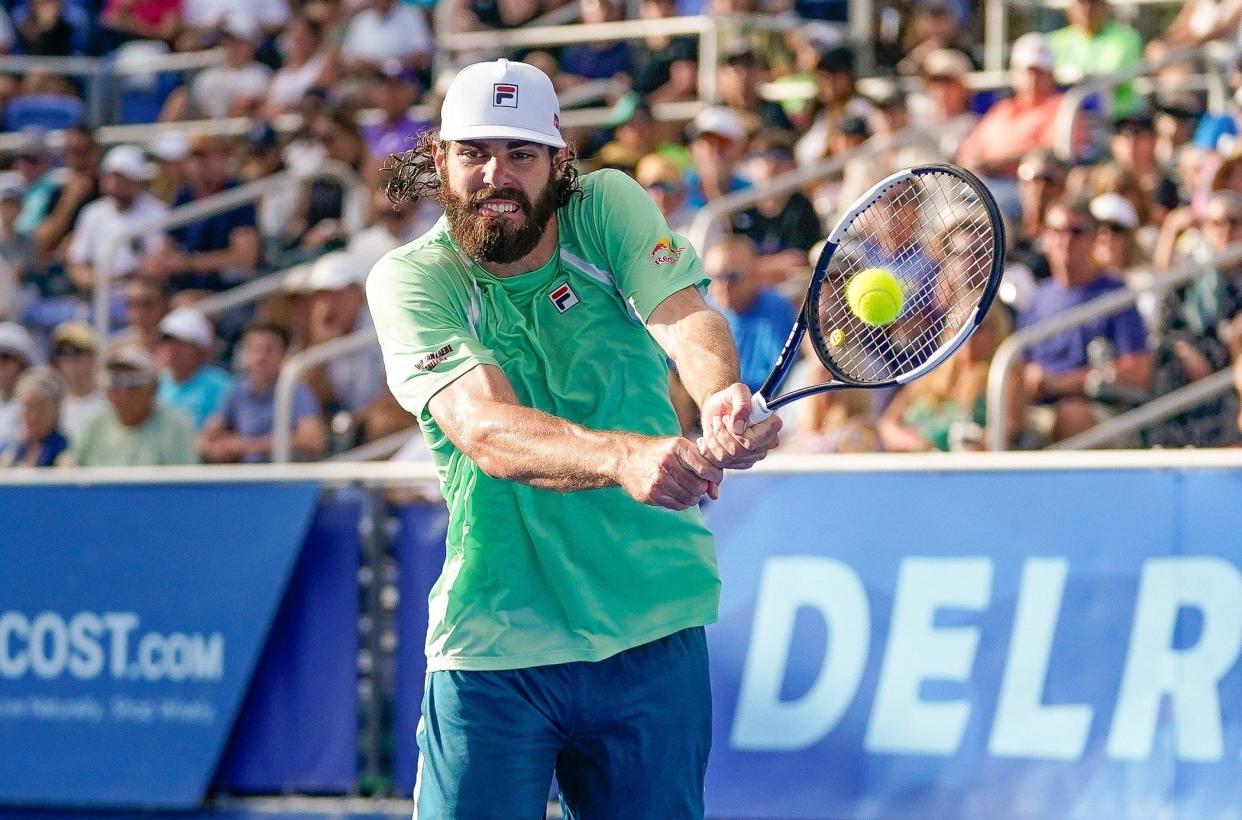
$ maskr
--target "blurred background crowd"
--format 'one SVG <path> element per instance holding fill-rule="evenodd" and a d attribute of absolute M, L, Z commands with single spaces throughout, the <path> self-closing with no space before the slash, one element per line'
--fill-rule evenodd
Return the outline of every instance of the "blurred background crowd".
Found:
<path fill-rule="evenodd" d="M 437 124 L 438 94 L 463 63 L 502 55 L 527 60 L 551 75 L 564 100 L 564 127 L 586 170 L 607 167 L 630 172 L 705 260 L 712 300 L 727 315 L 741 351 L 743 379 L 757 388 L 787 332 L 819 242 L 842 208 L 891 170 L 918 162 L 955 161 L 977 172 L 996 194 L 1008 221 L 1009 256 L 1000 301 L 983 328 L 947 366 L 899 391 L 830 393 L 791 407 L 784 450 L 813 453 L 980 449 L 988 431 L 987 373 L 999 346 L 1010 334 L 1133 287 L 1135 298 L 1029 345 L 1006 378 L 1003 437 L 1008 448 L 1037 448 L 1070 438 L 1201 380 L 1242 372 L 1242 254 L 1242 164 L 1238 119 L 1240 1 L 1193 0 L 1158 13 L 1096 0 L 1078 0 L 1013 21 L 1005 71 L 984 73 L 982 5 L 974 0 L 877 1 L 867 48 L 852 40 L 845 0 L 551 0 L 16 0 L 0 9 L 0 465 L 143 465 L 270 460 L 276 380 L 289 355 L 370 331 L 362 281 L 378 257 L 427 230 L 440 215 L 432 203 L 395 208 L 383 192 L 385 159 Z M 354 346 L 301 374 L 293 390 L 291 450 L 294 459 L 321 459 L 380 441 L 379 456 L 396 451 L 414 422 L 388 394 L 374 343 Z M 1112 443 L 1133 446 L 1228 446 L 1240 440 L 1237 392 L 1225 389 Z M 642 20 L 638 36 L 546 46 L 445 48 L 450 35 Z M 665 21 L 697 15 L 714 21 L 712 49 Z M 814 356 L 806 356 L 790 381 L 807 385 L 827 378 Z M 670 388 L 690 436 L 696 413 L 671 373 Z M 423 458 L 416 436 L 395 457 Z"/>

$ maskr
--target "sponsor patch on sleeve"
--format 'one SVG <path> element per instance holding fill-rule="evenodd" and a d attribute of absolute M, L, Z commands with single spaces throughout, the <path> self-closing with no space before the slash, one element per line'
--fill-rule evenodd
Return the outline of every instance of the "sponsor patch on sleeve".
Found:
<path fill-rule="evenodd" d="M 678 261 L 683 252 L 684 248 L 676 245 L 673 239 L 669 236 L 664 236 L 659 238 L 653 247 L 650 253 L 650 257 L 655 265 L 659 265 L 672 264 Z"/>
<path fill-rule="evenodd" d="M 436 350 L 427 354 L 416 361 L 413 366 L 417 370 L 429 372 L 434 370 L 447 359 L 453 350 L 452 344 L 447 344 Z"/>

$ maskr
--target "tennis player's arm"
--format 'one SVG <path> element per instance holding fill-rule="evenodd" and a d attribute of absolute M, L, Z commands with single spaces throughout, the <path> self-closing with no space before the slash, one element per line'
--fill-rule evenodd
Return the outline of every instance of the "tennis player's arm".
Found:
<path fill-rule="evenodd" d="M 701 455 L 695 445 L 681 437 L 650 437 L 629 433 L 592 430 L 521 404 L 504 372 L 492 365 L 477 365 L 431 397 L 427 410 L 453 444 L 490 476 L 562 493 L 619 486 L 640 502 L 680 510 L 697 503 L 708 490 L 707 482 L 719 482 L 721 471 Z"/>
<path fill-rule="evenodd" d="M 698 406 L 702 409 L 710 396 L 738 382 L 740 378 L 738 354 L 727 322 L 722 315 L 708 306 L 697 288 L 692 286 L 674 292 L 654 309 L 647 320 L 647 330 L 675 364 L 683 384 Z"/>

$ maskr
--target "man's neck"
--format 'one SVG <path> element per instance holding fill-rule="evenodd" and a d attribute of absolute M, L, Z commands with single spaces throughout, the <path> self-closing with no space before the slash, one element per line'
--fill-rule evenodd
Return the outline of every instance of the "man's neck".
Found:
<path fill-rule="evenodd" d="M 553 216 L 535 248 L 521 259 L 506 264 L 479 261 L 480 266 L 493 276 L 502 277 L 512 276 L 536 270 L 547 264 L 557 250 L 559 237 L 558 218 Z"/>

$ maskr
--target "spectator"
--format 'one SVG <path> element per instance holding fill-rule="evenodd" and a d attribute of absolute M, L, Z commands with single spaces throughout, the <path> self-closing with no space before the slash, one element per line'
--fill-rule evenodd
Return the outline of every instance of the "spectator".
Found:
<path fill-rule="evenodd" d="M 371 75 L 385 61 L 398 60 L 406 67 L 421 72 L 429 67 L 434 43 L 423 11 L 415 6 L 392 0 L 370 0 L 350 21 L 341 50 L 341 57 L 347 71 L 359 75 Z"/>
<path fill-rule="evenodd" d="M 97 39 L 100 44 L 98 51 L 106 55 L 124 43 L 133 40 L 157 40 L 171 43 L 180 28 L 182 0 L 106 0 L 103 7 Z"/>
<path fill-rule="evenodd" d="M 732 218 L 732 232 L 744 234 L 751 240 L 758 254 L 754 269 L 748 272 L 762 282 L 773 285 L 783 282 L 790 270 L 806 267 L 810 248 L 823 234 L 821 222 L 810 200 L 800 190 L 788 193 L 765 196 L 752 207 L 734 214 Z M 793 154 L 794 140 L 790 134 L 772 129 L 758 134 L 752 142 L 751 181 L 761 189 L 782 175 L 796 170 Z"/>
<path fill-rule="evenodd" d="M 150 151 L 155 161 L 156 167 L 149 189 L 153 196 L 170 205 L 186 182 L 186 162 L 189 155 L 190 143 L 185 134 L 179 131 L 165 131 L 155 138 L 150 147 Z"/>
<path fill-rule="evenodd" d="M 192 115 L 213 119 L 235 116 L 251 116 L 256 114 L 267 95 L 272 73 L 271 69 L 255 60 L 256 52 L 263 39 L 263 34 L 254 18 L 231 13 L 226 19 L 220 35 L 220 44 L 225 56 L 225 62 L 205 69 L 196 76 L 187 90 L 181 89 L 171 95 L 160 118 L 165 121 L 185 119 Z"/>
<path fill-rule="evenodd" d="M 709 295 L 727 319 L 738 350 L 742 381 L 753 391 L 757 391 L 782 348 L 795 318 L 795 312 L 791 304 L 773 288 L 764 285 L 753 273 L 757 254 L 753 242 L 744 236 L 732 235 L 724 237 L 708 249 L 704 259 L 705 272 L 711 279 Z"/>
<path fill-rule="evenodd" d="M 1202 222 L 1201 244 L 1194 255 L 1210 263 L 1207 271 L 1185 286 L 1167 296 L 1160 308 L 1153 357 L 1155 361 L 1154 392 L 1162 395 L 1176 390 L 1229 366 L 1231 355 L 1236 356 L 1242 323 L 1242 265 L 1211 262 L 1212 257 L 1230 246 L 1242 241 L 1242 196 L 1232 191 L 1219 191 L 1209 199 Z M 1238 405 L 1233 395 L 1202 402 L 1190 410 L 1162 422 L 1147 432 L 1147 443 L 1152 447 L 1221 446 L 1236 443 L 1238 438 Z"/>
<path fill-rule="evenodd" d="M 973 68 L 969 60 L 970 44 L 951 8 L 942 0 L 935 0 L 918 5 L 904 38 L 905 52 L 896 67 L 899 74 L 914 76 L 926 73 L 928 57 L 938 51 L 947 51 L 959 55 L 968 62 L 967 72 Z"/>
<path fill-rule="evenodd" d="M 747 136 L 740 118 L 733 110 L 720 106 L 703 109 L 695 118 L 691 127 L 690 153 L 693 167 L 686 175 L 687 198 L 690 207 L 697 209 L 712 201 L 733 192 L 751 187 L 751 183 L 736 173 L 735 169 L 745 147 Z"/>
<path fill-rule="evenodd" d="M 79 466 L 148 466 L 190 464 L 196 462 L 193 427 L 180 410 L 159 406 L 156 397 L 156 364 L 147 351 L 135 346 L 120 346 L 108 356 L 104 365 L 104 382 L 109 405 L 88 421 L 73 448 L 73 461 Z"/>
<path fill-rule="evenodd" d="M 928 376 L 899 388 L 880 418 L 878 429 L 886 452 L 954 451 L 983 449 L 986 432 L 986 389 L 990 365 L 996 349 L 1009 333 L 1011 320 L 1008 311 L 997 308 L 989 311 L 975 334 L 943 365 Z M 1009 373 L 1007 429 L 1013 439 L 1021 433 L 1025 403 L 1022 393 L 1021 374 L 1015 370 Z"/>
<path fill-rule="evenodd" d="M 1133 307 L 1079 326 L 1030 347 L 1023 373 L 1024 393 L 1034 406 L 1031 421 L 1040 439 L 1058 441 L 1086 430 L 1099 421 L 1115 414 L 1118 408 L 1098 399 L 1115 386 L 1128 391 L 1147 391 L 1151 385 L 1152 361 L 1147 345 L 1146 330 L 1137 311 Z M 1079 202 L 1061 201 L 1048 208 L 1044 232 L 1044 248 L 1053 278 L 1042 282 L 1033 295 L 1032 305 L 1018 316 L 1019 327 L 1029 326 L 1125 286 L 1123 282 L 1097 267 L 1091 253 L 1096 237 L 1096 222 L 1088 207 Z M 1108 350 L 1089 358 L 1088 349 L 1092 344 Z"/>
<path fill-rule="evenodd" d="M 160 280 L 144 275 L 137 275 L 130 278 L 124 285 L 124 314 L 126 327 L 121 336 L 121 344 L 134 344 L 154 356 L 160 338 L 159 325 L 169 309 L 169 302 L 164 283 Z"/>
<path fill-rule="evenodd" d="M 215 291 L 253 277 L 261 260 L 261 240 L 257 227 L 256 209 L 252 203 L 244 203 L 231 210 L 213 215 L 170 231 L 163 246 L 144 266 L 148 273 L 168 282 L 173 290 L 193 289 Z M 230 155 L 225 144 L 216 137 L 200 136 L 192 140 L 186 169 L 187 183 L 174 198 L 174 208 L 189 204 L 235 187 L 238 183 L 232 173 Z"/>
<path fill-rule="evenodd" d="M 675 232 L 682 235 L 688 235 L 695 212 L 686 204 L 687 196 L 685 180 L 678 166 L 667 157 L 659 154 L 648 154 L 639 161 L 634 174 L 636 181 L 643 186 L 662 212 L 669 227 Z M 712 238 L 720 233 L 719 223 Z"/>
<path fill-rule="evenodd" d="M 1139 109 L 1115 120 L 1109 144 L 1110 152 L 1114 160 L 1134 173 L 1146 199 L 1152 199 L 1166 176 L 1155 154 L 1156 141 L 1153 115 L 1145 110 Z"/>
<path fill-rule="evenodd" d="M 785 422 L 781 447 L 796 453 L 864 453 L 882 450 L 875 418 L 872 391 L 844 390 L 814 395 L 790 404 L 778 411 Z M 796 389 L 826 382 L 832 378 L 811 348 L 809 340 L 804 340 L 801 357 L 787 378 L 786 389 Z"/>
<path fill-rule="evenodd" d="M 1025 264 L 1038 279 L 1045 279 L 1050 275 L 1042 249 L 1042 233 L 1048 208 L 1065 194 L 1068 167 L 1050 151 L 1041 149 L 1023 156 L 1018 168 L 1018 199 L 1021 210 L 1021 217 L 1011 254 L 1014 260 Z"/>
<path fill-rule="evenodd" d="M 985 175 L 1011 178 L 1015 175 L 1020 158 L 1036 148 L 1055 148 L 1055 117 L 1063 96 L 1056 89 L 1052 73 L 1052 54 L 1046 38 L 1041 34 L 1030 32 L 1018 38 L 1011 52 L 1011 80 L 1014 96 L 993 105 L 962 144 L 958 154 L 959 162 Z"/>
<path fill-rule="evenodd" d="M 745 123 L 745 131 L 755 132 L 763 128 L 770 128 L 788 130 L 792 127 L 780 104 L 761 98 L 758 89 L 761 78 L 761 68 L 754 52 L 742 42 L 725 57 L 717 73 L 717 90 L 721 103 L 740 115 Z"/>
<path fill-rule="evenodd" d="M 365 218 L 367 199 L 332 180 L 315 180 L 303 183 L 304 192 L 296 198 L 298 206 L 287 226 L 285 235 L 287 247 L 317 254 L 326 247 L 338 248 L 345 244 L 352 232 L 358 229 Z M 310 124 L 314 142 L 302 147 L 296 168 L 316 168 L 327 158 L 341 162 L 361 173 L 367 156 L 366 147 L 353 115 L 347 110 L 339 109 L 315 115 Z M 289 159 L 291 166 L 295 165 L 294 159 Z"/>
<path fill-rule="evenodd" d="M 21 198 L 24 192 L 24 186 L 19 175 L 14 172 L 0 173 L 0 321 L 18 318 L 21 308 L 21 296 L 19 287 L 33 267 L 35 258 L 33 241 L 29 237 L 16 233 L 16 223 L 21 207 Z"/>
<path fill-rule="evenodd" d="M 662 153 L 681 167 L 689 164 L 689 154 L 683 145 L 674 145 L 663 140 L 660 131 L 660 124 L 655 121 L 650 105 L 633 93 L 628 93 L 618 100 L 611 123 L 614 130 L 612 139 L 599 150 L 597 159 L 600 166 L 618 168 L 632 173 L 643 156 L 652 153 Z"/>
<path fill-rule="evenodd" d="M 558 85 L 571 86 L 587 80 L 609 80 L 618 75 L 630 75 L 632 71 L 630 44 L 623 40 L 571 44 L 563 49 L 560 61 L 561 74 Z M 625 0 L 581 0 L 581 23 L 590 24 L 621 21 L 625 16 Z"/>
<path fill-rule="evenodd" d="M 12 169 L 20 174 L 26 190 L 22 200 L 22 209 L 17 224 L 18 233 L 31 236 L 52 207 L 58 185 L 56 171 L 53 167 L 52 155 L 45 132 L 36 128 L 28 128 L 23 132 L 20 146 L 15 153 Z"/>
<path fill-rule="evenodd" d="M 850 117 L 869 118 L 871 106 L 856 95 L 853 61 L 853 52 L 847 46 L 828 49 L 820 56 L 815 75 L 816 94 L 811 109 L 813 118 L 795 147 L 795 155 L 799 166 L 808 166 L 836 151 L 829 151 L 840 123 Z"/>
<path fill-rule="evenodd" d="M 113 247 L 111 258 L 102 258 L 116 236 L 142 227 L 165 214 L 169 208 L 144 189 L 151 176 L 151 170 L 141 150 L 134 145 L 118 145 L 107 151 L 101 164 L 103 196 L 84 208 L 71 237 L 66 255 L 70 279 L 81 292 L 86 293 L 94 286 L 96 269 L 105 267 L 111 279 L 134 273 L 144 261 L 156 253 L 162 241 L 159 231 L 147 231 Z"/>
<path fill-rule="evenodd" d="M 1115 192 L 1106 192 L 1094 197 L 1090 203 L 1090 210 L 1097 222 L 1097 234 L 1093 253 L 1095 264 L 1106 271 L 1128 272 L 1145 261 L 1134 234 L 1141 223 L 1136 209 L 1129 200 Z"/>
<path fill-rule="evenodd" d="M 330 412 L 341 410 L 347 411 L 368 440 L 408 426 L 406 418 L 389 396 L 386 388 L 379 348 L 371 346 L 352 354 L 336 358 L 308 376 L 308 382 L 321 404 Z M 362 284 L 366 272 L 345 252 L 332 252 L 321 257 L 311 265 L 306 286 L 311 291 L 307 346 L 327 342 L 373 326 L 370 313 L 366 307 Z"/>
<path fill-rule="evenodd" d="M 631 88 L 650 104 L 688 99 L 697 92 L 697 42 L 693 36 L 672 36 L 653 32 L 632 46 L 631 55 L 633 70 L 631 77 Z M 675 0 L 641 0 L 639 7 L 639 19 L 654 20 L 677 16 Z"/>
<path fill-rule="evenodd" d="M 437 208 L 427 200 L 421 200 L 418 205 L 408 204 L 394 205 L 383 188 L 378 188 L 371 194 L 372 221 L 370 225 L 352 237 L 346 249 L 360 270 L 368 271 L 388 252 L 416 238 L 431 228 L 438 217 Z"/>
<path fill-rule="evenodd" d="M 271 78 L 262 112 L 264 118 L 268 120 L 293 110 L 311 88 L 329 88 L 335 78 L 335 59 L 324 43 L 322 25 L 300 13 L 293 18 L 283 39 L 283 64 Z"/>
<path fill-rule="evenodd" d="M 85 28 L 88 22 L 84 11 L 79 8 L 66 9 L 63 0 L 31 0 L 28 4 L 18 9 L 14 16 L 19 44 L 21 53 L 33 56 L 68 56 L 79 53 L 84 43 Z"/>
<path fill-rule="evenodd" d="M 168 313 L 159 324 L 160 340 L 158 352 L 164 366 L 159 376 L 157 397 L 162 405 L 179 409 L 190 419 L 196 429 L 200 429 L 210 416 L 218 412 L 233 385 L 232 377 L 225 370 L 208 363 L 215 340 L 213 328 L 203 314 L 191 307 L 180 307 Z"/>
<path fill-rule="evenodd" d="M 83 124 L 65 130 L 62 151 L 64 162 L 63 181 L 54 195 L 50 210 L 33 234 L 38 253 L 46 256 L 55 252 L 76 225 L 87 205 L 100 197 L 102 192 L 99 176 L 99 149 L 91 129 Z"/>
<path fill-rule="evenodd" d="M 1111 19 L 1111 10 L 1109 0 L 1071 0 L 1067 8 L 1068 25 L 1049 34 L 1047 38 L 1052 51 L 1055 69 L 1064 81 L 1078 82 L 1086 78 L 1111 75 L 1128 70 L 1143 61 L 1143 38 L 1133 28 Z M 1119 116 L 1126 116 L 1135 110 L 1139 101 L 1132 84 L 1120 85 L 1113 94 L 1112 113 Z"/>
<path fill-rule="evenodd" d="M 376 73 L 373 88 L 374 104 L 383 113 L 383 119 L 366 126 L 362 131 L 373 166 L 377 166 L 391 155 L 403 153 L 413 147 L 419 136 L 432 127 L 431 123 L 411 116 L 410 109 L 418 101 L 419 85 L 415 73 L 397 60 L 389 60 L 381 63 Z"/>
<path fill-rule="evenodd" d="M 289 333 L 284 327 L 270 322 L 249 325 L 241 338 L 240 357 L 244 375 L 236 381 L 227 396 L 221 409 L 207 421 L 200 436 L 200 447 L 204 460 L 210 462 L 263 462 L 271 460 L 275 384 L 289 346 Z M 293 456 L 306 460 L 322 458 L 326 448 L 326 434 L 318 403 L 307 385 L 299 383 L 293 391 L 291 445 Z"/>
<path fill-rule="evenodd" d="M 70 441 L 76 440 L 87 420 L 106 404 L 106 399 L 99 387 L 95 367 L 97 343 L 93 330 L 85 322 L 71 321 L 57 326 L 52 333 L 52 365 L 64 381 L 65 391 L 61 407 L 60 428 Z"/>
<path fill-rule="evenodd" d="M 55 371 L 45 365 L 27 369 L 18 380 L 15 390 L 15 401 L 21 421 L 22 435 L 0 443 L 0 467 L 49 467 L 68 462 L 69 442 L 59 429 L 59 419 L 64 391 L 64 382 Z"/>
<path fill-rule="evenodd" d="M 24 327 L 13 322 L 0 322 L 0 441 L 8 440 L 17 436 L 20 428 L 18 407 L 15 400 L 15 390 L 18 379 L 25 370 L 37 362 L 37 351 L 34 341 Z"/>
<path fill-rule="evenodd" d="M 939 149 L 943 156 L 951 157 L 956 155 L 962 143 L 979 121 L 979 117 L 971 110 L 971 92 L 965 84 L 965 76 L 973 69 L 969 59 L 959 51 L 951 49 L 937 49 L 927 54 L 922 61 L 922 81 L 925 89 L 924 96 L 911 100 L 911 115 L 918 122 L 926 124 L 940 134 Z"/>
<path fill-rule="evenodd" d="M 453 0 L 454 5 L 452 10 L 453 30 L 463 32 L 510 28 L 522 26 L 539 15 L 542 5 L 540 0 Z"/>

